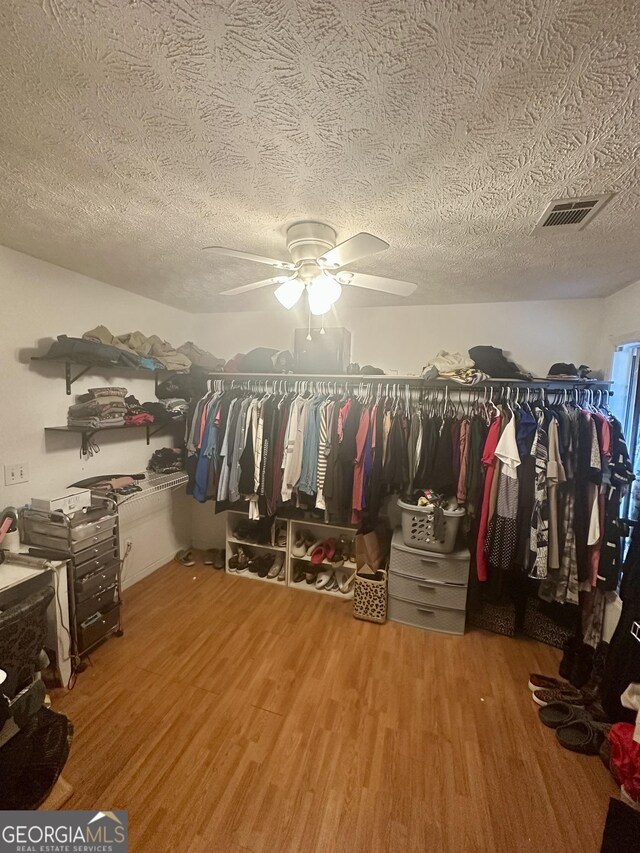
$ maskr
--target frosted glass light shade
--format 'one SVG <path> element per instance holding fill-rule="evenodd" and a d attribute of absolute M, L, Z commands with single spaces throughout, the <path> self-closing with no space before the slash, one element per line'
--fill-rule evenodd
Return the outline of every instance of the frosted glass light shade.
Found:
<path fill-rule="evenodd" d="M 325 275 L 318 275 L 307 288 L 310 312 L 314 315 L 321 315 L 327 313 L 335 302 L 340 298 L 342 290 L 340 283 L 334 277 Z"/>
<path fill-rule="evenodd" d="M 296 278 L 287 280 L 276 289 L 274 294 L 283 307 L 289 310 L 298 302 L 304 290 L 304 284 L 301 280 Z"/>

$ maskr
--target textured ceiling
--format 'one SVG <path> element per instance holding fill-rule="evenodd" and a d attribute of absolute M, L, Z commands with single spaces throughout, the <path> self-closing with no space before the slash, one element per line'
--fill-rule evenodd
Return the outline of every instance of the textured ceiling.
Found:
<path fill-rule="evenodd" d="M 270 293 L 233 298 L 215 296 L 221 290 L 270 275 L 267 267 L 203 254 L 203 245 L 219 244 L 285 258 L 285 226 L 309 217 L 332 224 L 341 240 L 362 229 L 386 239 L 393 248 L 354 269 L 416 281 L 420 288 L 408 302 L 434 303 L 607 295 L 640 277 L 639 202 L 640 99 L 639 95 L 640 5 L 636 0 L 369 0 L 36 0 L 1 0 L 0 11 L 0 243 L 188 311 L 239 310 L 276 305 Z M 581 233 L 530 235 L 539 214 L 553 197 L 617 191 L 603 213 Z M 350 297 L 354 304 L 394 304 L 405 301 L 361 292 Z"/>

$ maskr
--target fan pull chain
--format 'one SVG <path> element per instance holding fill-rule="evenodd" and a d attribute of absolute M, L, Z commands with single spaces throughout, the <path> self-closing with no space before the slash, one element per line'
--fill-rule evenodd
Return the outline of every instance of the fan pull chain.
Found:
<path fill-rule="evenodd" d="M 308 342 L 312 340 L 311 331 L 311 311 L 309 307 L 308 316 L 308 334 L 306 338 Z"/>
<path fill-rule="evenodd" d="M 325 320 L 325 316 L 323 313 L 321 320 L 321 326 L 320 335 L 326 335 L 324 325 Z"/>

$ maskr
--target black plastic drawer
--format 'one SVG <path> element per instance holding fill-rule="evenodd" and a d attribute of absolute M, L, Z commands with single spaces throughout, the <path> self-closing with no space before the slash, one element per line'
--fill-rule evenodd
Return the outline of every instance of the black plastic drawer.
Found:
<path fill-rule="evenodd" d="M 106 542 L 94 547 L 88 549 L 76 555 L 73 560 L 75 578 L 79 578 L 88 573 L 96 571 L 103 568 L 118 559 L 118 547 L 117 540 L 111 539 Z"/>
<path fill-rule="evenodd" d="M 105 568 L 95 572 L 85 575 L 80 579 L 75 581 L 76 602 L 81 602 L 117 583 L 119 563 L 116 561 Z"/>
<path fill-rule="evenodd" d="M 81 623 L 98 612 L 105 612 L 112 608 L 118 601 L 117 585 L 114 585 L 81 602 L 77 602 L 76 607 L 76 619 L 77 623 Z"/>
<path fill-rule="evenodd" d="M 108 634 L 119 626 L 120 605 L 117 605 L 107 612 L 103 613 L 98 613 L 78 626 L 78 649 L 80 653 L 97 643 Z"/>

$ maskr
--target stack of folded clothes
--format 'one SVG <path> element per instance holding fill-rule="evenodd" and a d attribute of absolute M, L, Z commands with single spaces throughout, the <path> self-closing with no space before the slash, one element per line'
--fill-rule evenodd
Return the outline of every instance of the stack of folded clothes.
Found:
<path fill-rule="evenodd" d="M 125 400 L 127 411 L 125 417 L 125 421 L 127 425 L 136 426 L 152 423 L 155 421 L 153 414 L 145 410 L 134 396 L 130 394 Z"/>
<path fill-rule="evenodd" d="M 88 394 L 81 396 L 79 402 L 69 407 L 67 422 L 69 426 L 99 429 L 124 426 L 127 409 L 125 399 L 127 392 L 126 388 L 116 387 L 104 387 L 100 388 L 89 389 Z"/>
<path fill-rule="evenodd" d="M 172 416 L 183 416 L 188 413 L 189 405 L 186 400 L 179 398 L 169 398 L 161 401 L 161 403 Z"/>
<path fill-rule="evenodd" d="M 154 452 L 147 467 L 151 471 L 163 474 L 178 472 L 184 470 L 183 453 L 181 449 L 167 448 L 162 448 Z"/>

